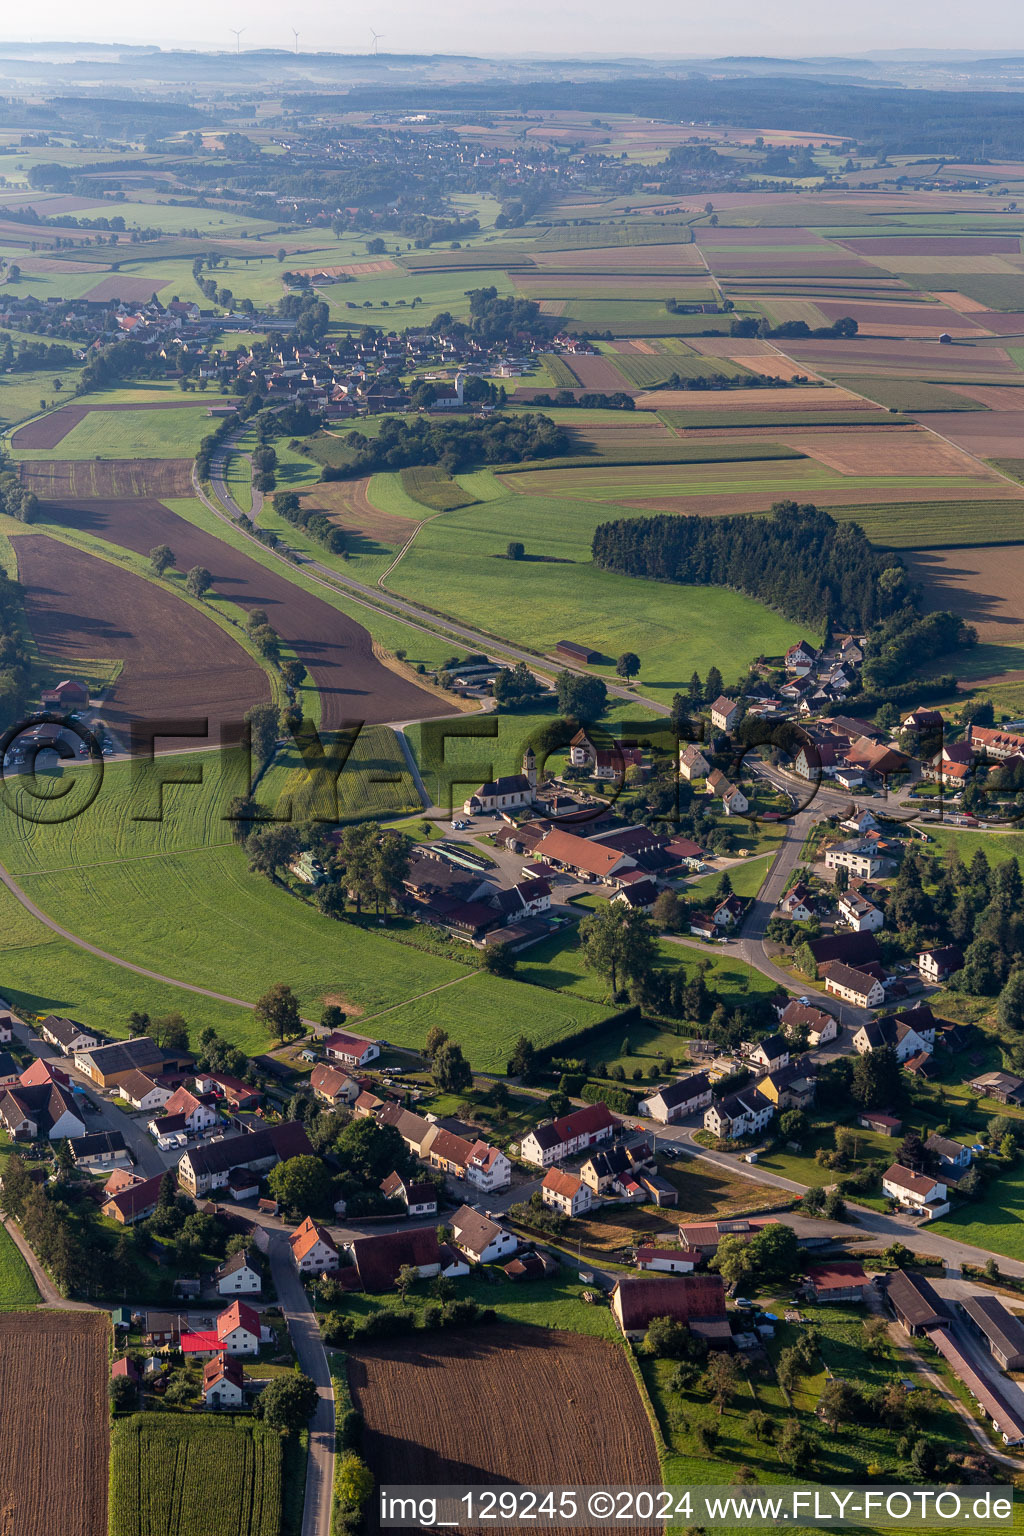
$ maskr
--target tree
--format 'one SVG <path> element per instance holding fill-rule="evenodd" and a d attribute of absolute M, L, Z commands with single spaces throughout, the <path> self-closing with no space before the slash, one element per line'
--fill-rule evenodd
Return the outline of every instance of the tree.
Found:
<path fill-rule="evenodd" d="M 349 1450 L 342 1457 L 337 1468 L 335 1484 L 338 1497 L 342 1505 L 351 1510 L 361 1510 L 373 1492 L 374 1480 L 371 1470 L 355 1451 Z"/>
<path fill-rule="evenodd" d="M 432 1062 L 432 1076 L 435 1084 L 442 1092 L 463 1092 L 472 1087 L 472 1072 L 460 1046 L 455 1042 L 447 1040 L 437 1049 Z"/>
<path fill-rule="evenodd" d="M 273 1197 L 290 1212 L 297 1215 L 328 1214 L 331 1208 L 332 1179 L 327 1167 L 318 1156 L 300 1155 L 277 1164 L 268 1175 L 268 1183 Z"/>
<path fill-rule="evenodd" d="M 543 692 L 543 688 L 526 663 L 521 661 L 511 668 L 504 668 L 497 673 L 492 686 L 492 694 L 499 707 L 514 708 L 520 707 L 536 698 Z"/>
<path fill-rule="evenodd" d="M 396 1288 L 404 1301 L 409 1289 L 416 1284 L 420 1277 L 418 1268 L 412 1265 L 405 1264 L 400 1267 L 396 1280 Z"/>
<path fill-rule="evenodd" d="M 490 974 L 505 978 L 510 978 L 514 976 L 517 968 L 517 958 L 514 952 L 506 942 L 492 945 L 488 945 L 483 952 L 483 969 Z"/>
<path fill-rule="evenodd" d="M 432 1060 L 438 1049 L 449 1039 L 448 1032 L 438 1025 L 433 1025 L 428 1031 L 424 1046 L 424 1054 Z"/>
<path fill-rule="evenodd" d="M 721 1238 L 714 1256 L 709 1263 L 709 1267 L 717 1271 L 726 1285 L 735 1287 L 738 1291 L 747 1289 L 755 1277 L 756 1267 L 750 1245 L 745 1238 L 735 1235 L 726 1235 Z"/>
<path fill-rule="evenodd" d="M 656 1358 L 669 1359 L 679 1359 L 687 1357 L 690 1347 L 690 1334 L 686 1324 L 666 1316 L 652 1318 L 646 1331 L 643 1344 L 644 1352 Z"/>
<path fill-rule="evenodd" d="M 197 565 L 188 570 L 186 581 L 186 589 L 195 598 L 201 600 L 212 585 L 212 576 L 207 568 Z"/>
<path fill-rule="evenodd" d="M 138 1399 L 138 1389 L 134 1380 L 127 1376 L 118 1376 L 112 1378 L 109 1385 L 109 1391 L 111 1406 L 114 1412 L 128 1413 L 133 1411 L 137 1405 Z"/>
<path fill-rule="evenodd" d="M 706 1392 L 717 1411 L 718 1417 L 722 1416 L 729 1400 L 739 1385 L 740 1371 L 735 1356 L 716 1350 L 710 1357 L 705 1371 L 700 1381 L 700 1389 Z"/>
<path fill-rule="evenodd" d="M 1024 967 L 1018 966 L 1010 974 L 999 996 L 996 1008 L 996 1015 L 999 1025 L 1016 1033 L 1024 1029 Z"/>
<path fill-rule="evenodd" d="M 173 550 L 165 543 L 152 548 L 149 554 L 150 568 L 156 576 L 162 577 L 166 570 L 175 566 L 175 556 Z"/>
<path fill-rule="evenodd" d="M 917 1172 L 922 1172 L 926 1170 L 929 1159 L 929 1154 L 920 1135 L 910 1129 L 901 1142 L 897 1160 L 902 1166 Z"/>
<path fill-rule="evenodd" d="M 849 1423 L 853 1418 L 861 1403 L 860 1395 L 850 1383 L 834 1378 L 826 1382 L 819 1397 L 818 1412 L 825 1423 L 832 1429 L 833 1433 L 837 1433 L 842 1425 Z"/>
<path fill-rule="evenodd" d="M 154 1019 L 150 1027 L 151 1038 L 163 1049 L 170 1050 L 187 1051 L 189 1046 L 188 1024 L 180 1012 L 175 1011 Z"/>
<path fill-rule="evenodd" d="M 577 674 L 564 670 L 556 677 L 557 706 L 560 714 L 588 723 L 597 719 L 603 713 L 607 700 L 607 688 L 602 679 L 594 676 Z"/>
<path fill-rule="evenodd" d="M 507 1075 L 511 1077 L 518 1077 L 528 1082 L 534 1069 L 535 1057 L 535 1048 L 531 1040 L 522 1034 L 514 1044 L 512 1054 L 507 1064 Z"/>
<path fill-rule="evenodd" d="M 249 728 L 253 754 L 259 769 L 265 767 L 269 762 L 276 748 L 280 732 L 279 712 L 273 704 L 259 704 L 251 707 L 245 714 L 244 718 Z"/>
<path fill-rule="evenodd" d="M 851 1097 L 862 1110 L 887 1107 L 900 1097 L 901 1085 L 900 1067 L 893 1047 L 885 1046 L 879 1049 L 868 1051 L 856 1057 L 853 1066 L 850 1088 Z"/>
<path fill-rule="evenodd" d="M 657 896 L 651 914 L 653 922 L 659 929 L 669 932 L 676 932 L 682 925 L 686 909 L 684 901 L 671 889 L 663 889 Z"/>
<path fill-rule="evenodd" d="M 781 1463 L 793 1471 L 804 1471 L 812 1460 L 814 1442 L 809 1432 L 804 1429 L 796 1419 L 790 1418 L 783 1421 L 777 1442 L 777 1454 Z"/>
<path fill-rule="evenodd" d="M 22 1157 L 16 1153 L 11 1153 L 5 1165 L 3 1179 L 3 1206 L 9 1214 L 17 1220 L 22 1220 L 26 1201 L 35 1188 L 27 1166 Z"/>
<path fill-rule="evenodd" d="M 800 1141 L 808 1132 L 808 1123 L 806 1115 L 798 1109 L 788 1109 L 779 1118 L 779 1131 L 787 1140 Z"/>
<path fill-rule="evenodd" d="M 713 665 L 709 670 L 704 688 L 704 701 L 709 704 L 713 702 L 722 695 L 723 685 L 723 679 L 720 670 Z"/>
<path fill-rule="evenodd" d="M 258 999 L 254 1010 L 255 1016 L 273 1038 L 282 1041 L 302 1035 L 304 1028 L 300 1014 L 298 1000 L 288 984 L 278 983 Z"/>
<path fill-rule="evenodd" d="M 290 864 L 300 850 L 300 836 L 297 828 L 291 824 L 279 822 L 257 827 L 250 834 L 245 844 L 250 870 L 276 881 L 279 872 Z"/>
<path fill-rule="evenodd" d="M 302 661 L 291 659 L 282 663 L 280 668 L 281 674 L 287 686 L 293 689 L 297 689 L 308 675 L 307 670 Z"/>
<path fill-rule="evenodd" d="M 628 681 L 639 674 L 641 666 L 640 659 L 636 653 L 628 651 L 619 656 L 616 665 L 616 674 Z"/>
<path fill-rule="evenodd" d="M 774 1432 L 774 1427 L 772 1421 L 767 1413 L 759 1409 L 754 1409 L 747 1416 L 747 1422 L 756 1440 L 767 1442 L 771 1440 Z"/>
<path fill-rule="evenodd" d="M 787 1280 L 797 1269 L 799 1262 L 798 1240 L 793 1229 L 781 1222 L 772 1222 L 761 1229 L 749 1243 L 758 1278 L 764 1282 L 771 1283 Z"/>
<path fill-rule="evenodd" d="M 525 553 L 525 547 L 523 543 L 519 541 L 509 541 L 507 548 L 507 559 L 514 561 L 520 561 L 524 559 Z"/>
<path fill-rule="evenodd" d="M 579 927 L 580 950 L 585 966 L 608 979 L 613 994 L 617 991 L 620 977 L 637 982 L 651 973 L 657 956 L 657 939 L 646 914 L 622 908 L 622 904 L 609 902 L 582 920 Z"/>
<path fill-rule="evenodd" d="M 328 1003 L 323 1007 L 320 1017 L 320 1025 L 330 1032 L 341 1030 L 346 1020 L 346 1013 L 338 1004 Z"/>
<path fill-rule="evenodd" d="M 317 1406 L 318 1394 L 316 1383 L 300 1372 L 273 1379 L 258 1396 L 254 1408 L 255 1416 L 283 1435 L 297 1433 L 307 1425 Z"/>

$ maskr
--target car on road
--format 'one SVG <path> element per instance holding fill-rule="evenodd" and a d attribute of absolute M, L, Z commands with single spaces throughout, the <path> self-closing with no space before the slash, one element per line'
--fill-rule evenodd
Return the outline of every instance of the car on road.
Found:
<path fill-rule="evenodd" d="M 454 820 L 451 824 L 452 829 L 457 830 L 466 830 L 471 824 L 465 820 Z"/>

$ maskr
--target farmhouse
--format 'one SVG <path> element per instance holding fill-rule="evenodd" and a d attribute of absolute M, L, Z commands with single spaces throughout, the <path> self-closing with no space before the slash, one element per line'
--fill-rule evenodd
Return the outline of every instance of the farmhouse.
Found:
<path fill-rule="evenodd" d="M 0 1089 L 0 1124 L 13 1138 L 33 1140 L 45 1136 L 50 1142 L 85 1135 L 85 1125 L 80 1117 L 71 1093 L 59 1083 L 52 1082 L 30 1087 L 18 1085 L 16 1089 Z"/>
<path fill-rule="evenodd" d="M 954 1180 L 971 1166 L 973 1154 L 970 1147 L 936 1133 L 931 1133 L 925 1141 L 926 1150 L 939 1160 L 941 1174 Z"/>
<path fill-rule="evenodd" d="M 603 1102 L 586 1106 L 567 1115 L 544 1123 L 527 1133 L 521 1141 L 520 1154 L 523 1160 L 537 1166 L 547 1168 L 574 1154 L 610 1139 L 618 1122 Z"/>
<path fill-rule="evenodd" d="M 310 1085 L 315 1096 L 322 1101 L 331 1105 L 343 1104 L 350 1105 L 354 1102 L 360 1091 L 359 1084 L 344 1072 L 329 1065 L 321 1063 L 314 1067 L 310 1077 Z"/>
<path fill-rule="evenodd" d="M 741 712 L 741 707 L 740 703 L 722 694 L 710 705 L 710 716 L 713 727 L 718 731 L 729 733 L 738 722 Z"/>
<path fill-rule="evenodd" d="M 1024 1326 L 1018 1316 L 1011 1313 L 996 1296 L 979 1294 L 959 1298 L 958 1305 L 969 1332 L 984 1341 L 992 1355 L 1004 1371 L 1024 1371 Z"/>
<path fill-rule="evenodd" d="M 520 920 L 526 916 L 534 916 L 551 909 L 551 887 L 547 880 L 539 878 L 530 878 L 519 882 L 508 889 L 495 892 L 491 899 L 491 904 L 500 914 L 502 921 L 506 924 Z"/>
<path fill-rule="evenodd" d="M 858 1028 L 853 1035 L 853 1045 L 858 1054 L 888 1046 L 892 1047 L 901 1063 L 920 1053 L 929 1053 L 933 1050 L 935 1032 L 934 1019 L 929 1008 L 920 1007 L 869 1021 Z"/>
<path fill-rule="evenodd" d="M 164 1105 L 164 1115 L 152 1123 L 153 1127 L 160 1129 L 164 1120 L 183 1118 L 182 1128 L 190 1135 L 196 1135 L 218 1123 L 219 1117 L 215 1099 L 209 1095 L 198 1097 L 182 1086 L 177 1089 Z"/>
<path fill-rule="evenodd" d="M 51 1014 L 45 1018 L 39 1027 L 39 1031 L 43 1039 L 66 1055 L 73 1055 L 80 1051 L 94 1048 L 99 1045 L 102 1037 L 99 1033 L 71 1019 Z"/>
<path fill-rule="evenodd" d="M 343 1031 L 334 1031 L 323 1040 L 323 1048 L 326 1056 L 332 1061 L 339 1063 L 346 1068 L 353 1069 L 364 1067 L 380 1055 L 380 1046 L 378 1042 Z"/>
<path fill-rule="evenodd" d="M 990 1098 L 1002 1103 L 1019 1105 L 1024 1104 L 1024 1080 L 1011 1074 L 1000 1071 L 989 1071 L 971 1080 L 969 1085 L 984 1097 Z"/>
<path fill-rule="evenodd" d="M 981 727 L 970 723 L 967 728 L 964 739 L 978 756 L 1000 760 L 1024 753 L 1024 736 L 1003 731 L 995 728 Z"/>
<path fill-rule="evenodd" d="M 430 1225 L 409 1230 L 354 1239 L 345 1245 L 357 1272 L 361 1288 L 368 1291 L 385 1291 L 393 1288 L 403 1267 L 415 1269 L 421 1278 L 434 1278 L 440 1273 L 441 1256 L 436 1229 Z"/>
<path fill-rule="evenodd" d="M 946 1184 L 931 1175 L 916 1172 L 898 1164 L 893 1164 L 882 1175 L 882 1189 L 884 1194 L 909 1211 L 930 1220 L 946 1214 L 949 1209 Z"/>
<path fill-rule="evenodd" d="M 583 1162 L 579 1170 L 581 1179 L 594 1193 L 602 1195 L 614 1193 L 629 1199 L 639 1200 L 644 1197 L 643 1170 L 654 1161 L 650 1145 L 645 1141 L 627 1146 L 621 1144 L 607 1147 L 594 1153 Z"/>
<path fill-rule="evenodd" d="M 236 1300 L 216 1319 L 216 1334 L 220 1347 L 230 1355 L 250 1355 L 258 1353 L 261 1335 L 261 1326 L 258 1313 L 244 1301 Z"/>
<path fill-rule="evenodd" d="M 213 1272 L 218 1294 L 222 1296 L 235 1294 L 258 1295 L 262 1292 L 262 1278 L 252 1261 L 247 1250 L 241 1249 L 232 1255 Z"/>
<path fill-rule="evenodd" d="M 207 1144 L 187 1151 L 178 1163 L 178 1178 L 183 1187 L 194 1196 L 207 1194 L 210 1190 L 226 1186 L 230 1172 L 237 1167 L 256 1172 L 266 1172 L 279 1162 L 297 1156 L 314 1154 L 303 1125 L 292 1121 Z"/>
<path fill-rule="evenodd" d="M 89 702 L 89 691 L 86 685 L 76 679 L 65 679 L 50 689 L 43 690 L 39 696 L 44 707 L 52 707 L 75 710 L 86 707 Z"/>
<path fill-rule="evenodd" d="M 881 982 L 871 973 L 857 969 L 835 960 L 826 966 L 824 972 L 826 991 L 853 1005 L 863 1008 L 879 1007 L 884 1001 L 885 994 Z"/>
<path fill-rule="evenodd" d="M 776 1112 L 776 1106 L 756 1088 L 746 1088 L 720 1101 L 713 1102 L 704 1113 L 704 1128 L 718 1137 L 733 1138 L 755 1134 L 769 1124 Z"/>
<path fill-rule="evenodd" d="M 922 982 L 938 984 L 946 981 L 951 974 L 963 968 L 964 962 L 962 951 L 955 945 L 948 945 L 943 947 L 926 950 L 917 955 L 917 965 Z"/>
<path fill-rule="evenodd" d="M 835 1016 L 822 1009 L 793 1000 L 783 1009 L 779 1017 L 780 1024 L 786 1033 L 796 1035 L 805 1030 L 808 1045 L 813 1048 L 837 1038 L 838 1026 Z"/>
<path fill-rule="evenodd" d="M 164 1070 L 164 1054 L 149 1037 L 137 1037 L 130 1040 L 122 1041 L 74 1052 L 74 1063 L 76 1068 L 100 1088 L 115 1088 L 137 1070 L 147 1074 L 159 1075 Z"/>
<path fill-rule="evenodd" d="M 473 1263 L 490 1263 L 503 1257 L 511 1256 L 518 1248 L 518 1239 L 498 1223 L 464 1204 L 449 1220 L 455 1247 Z"/>
<path fill-rule="evenodd" d="M 102 1207 L 102 1215 L 123 1225 L 132 1225 L 149 1217 L 156 1209 L 163 1180 L 163 1174 L 149 1179 L 134 1183 L 109 1196 Z"/>
<path fill-rule="evenodd" d="M 308 1216 L 289 1238 L 293 1259 L 300 1274 L 319 1274 L 336 1269 L 338 1264 L 338 1251 L 328 1231 Z"/>
<path fill-rule="evenodd" d="M 405 1181 L 395 1170 L 382 1181 L 379 1187 L 386 1198 L 399 1200 L 406 1206 L 407 1214 L 411 1217 L 418 1217 L 436 1215 L 438 1202 L 435 1187 L 428 1182 L 419 1182 Z"/>
<path fill-rule="evenodd" d="M 662 1123 L 674 1123 L 701 1109 L 709 1107 L 712 1097 L 712 1090 L 705 1071 L 678 1079 L 662 1087 L 638 1104 L 639 1113 Z"/>
<path fill-rule="evenodd" d="M 550 1168 L 546 1174 L 541 1186 L 541 1196 L 543 1204 L 567 1217 L 576 1217 L 590 1209 L 592 1202 L 591 1192 L 587 1184 L 575 1175 L 565 1170 Z"/>
<path fill-rule="evenodd" d="M 118 1084 L 118 1095 L 129 1103 L 135 1109 L 141 1111 L 153 1111 L 165 1105 L 172 1095 L 172 1089 L 140 1071 L 132 1071 Z"/>
<path fill-rule="evenodd" d="M 758 1081 L 758 1091 L 773 1102 L 779 1111 L 789 1108 L 807 1108 L 814 1102 L 816 1087 L 813 1064 L 807 1056 L 773 1069 Z"/>
<path fill-rule="evenodd" d="M 389 1101 L 378 1109 L 374 1117 L 379 1124 L 395 1126 L 409 1150 L 417 1158 L 426 1158 L 433 1139 L 440 1133 L 440 1127 L 433 1121 L 404 1108 L 395 1101 Z"/>
<path fill-rule="evenodd" d="M 511 1182 L 511 1165 L 504 1153 L 480 1140 L 473 1142 L 445 1129 L 436 1128 L 426 1155 L 431 1166 L 450 1176 L 467 1181 L 482 1191 L 489 1192 L 506 1188 Z"/>
<path fill-rule="evenodd" d="M 611 1294 L 611 1310 L 624 1336 L 632 1340 L 641 1339 L 654 1317 L 666 1317 L 685 1323 L 713 1347 L 731 1347 L 731 1331 L 726 1314 L 724 1284 L 719 1276 L 686 1274 L 677 1276 L 625 1276 L 618 1279 Z"/>
<path fill-rule="evenodd" d="M 243 1407 L 245 1392 L 243 1367 L 239 1361 L 230 1359 L 221 1354 L 207 1361 L 204 1367 L 202 1393 L 206 1407 L 212 1409 L 233 1409 Z"/>
<path fill-rule="evenodd" d="M 258 1108 L 264 1098 L 260 1090 L 229 1074 L 204 1072 L 194 1077 L 194 1089 L 200 1095 L 213 1095 L 224 1102 L 234 1110 L 239 1111 Z"/>
<path fill-rule="evenodd" d="M 623 871 L 635 867 L 636 858 L 560 828 L 554 828 L 543 836 L 534 850 L 537 857 L 556 867 L 577 875 L 608 882 Z"/>

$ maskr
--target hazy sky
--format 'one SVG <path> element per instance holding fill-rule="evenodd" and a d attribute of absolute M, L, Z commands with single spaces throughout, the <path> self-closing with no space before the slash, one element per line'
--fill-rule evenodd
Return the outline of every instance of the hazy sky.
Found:
<path fill-rule="evenodd" d="M 733 0 L 728 6 L 680 5 L 677 0 L 647 0 L 635 9 L 616 0 L 499 0 L 488 6 L 450 0 L 351 0 L 343 6 L 308 0 L 283 7 L 278 0 L 177 0 L 173 6 L 140 7 L 137 0 L 95 0 L 87 7 L 75 0 L 40 0 L 34 5 L 10 8 L 0 25 L 2 38 L 20 41 L 80 39 L 140 42 L 207 48 L 234 47 L 228 28 L 245 26 L 242 48 L 293 46 L 291 27 L 299 28 L 302 48 L 360 52 L 368 49 L 370 26 L 382 34 L 381 51 L 512 54 L 599 53 L 640 55 L 709 53 L 801 55 L 902 47 L 998 49 L 1021 48 L 1019 0 L 982 0 L 968 8 L 947 0 L 863 0 L 841 7 L 810 0 Z M 140 30 L 150 22 L 155 33 Z"/>

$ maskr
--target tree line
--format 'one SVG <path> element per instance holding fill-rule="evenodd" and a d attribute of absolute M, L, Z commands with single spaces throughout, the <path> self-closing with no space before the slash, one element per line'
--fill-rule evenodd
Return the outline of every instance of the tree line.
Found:
<path fill-rule="evenodd" d="M 514 417 L 496 416 L 481 420 L 461 418 L 440 421 L 422 417 L 410 421 L 393 416 L 382 420 L 378 436 L 370 438 L 357 431 L 348 432 L 342 440 L 352 456 L 345 465 L 324 467 L 323 481 L 362 477 L 373 472 L 436 464 L 451 473 L 481 464 L 517 463 L 536 458 L 558 457 L 571 451 L 567 431 L 541 414 L 528 413 Z"/>

